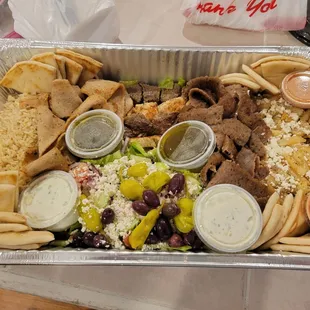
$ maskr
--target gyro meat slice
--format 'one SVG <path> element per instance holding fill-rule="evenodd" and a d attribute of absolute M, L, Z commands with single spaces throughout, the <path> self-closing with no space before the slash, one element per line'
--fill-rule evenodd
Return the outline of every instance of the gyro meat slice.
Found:
<path fill-rule="evenodd" d="M 202 169 L 200 175 L 200 177 L 203 183 L 206 184 L 210 181 L 217 171 L 219 166 L 226 160 L 222 154 L 218 152 L 216 152 L 211 155 L 206 164 Z"/>

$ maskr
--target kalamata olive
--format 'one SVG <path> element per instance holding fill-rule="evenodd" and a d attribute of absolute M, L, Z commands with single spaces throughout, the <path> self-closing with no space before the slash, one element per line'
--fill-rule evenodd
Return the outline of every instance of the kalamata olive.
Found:
<path fill-rule="evenodd" d="M 152 190 L 145 190 L 143 193 L 143 198 L 145 202 L 148 206 L 152 208 L 156 208 L 160 205 L 160 201 L 158 195 Z"/>
<path fill-rule="evenodd" d="M 74 247 L 83 247 L 85 246 L 83 240 L 83 233 L 79 231 L 80 232 L 75 233 L 72 237 L 72 239 L 71 246 Z"/>
<path fill-rule="evenodd" d="M 103 235 L 99 234 L 97 234 L 93 239 L 93 247 L 98 248 L 109 248 L 110 246 L 106 239 Z"/>
<path fill-rule="evenodd" d="M 162 217 L 158 219 L 155 227 L 156 229 L 156 233 L 160 240 L 163 241 L 167 241 L 172 235 L 172 230 L 169 221 Z"/>
<path fill-rule="evenodd" d="M 168 218 L 171 219 L 178 215 L 181 211 L 179 207 L 176 204 L 172 203 L 168 203 L 164 205 L 162 211 L 163 215 Z"/>
<path fill-rule="evenodd" d="M 96 234 L 92 232 L 85 232 L 83 236 L 83 242 L 84 242 L 86 246 L 92 247 L 93 245 L 93 240 Z"/>
<path fill-rule="evenodd" d="M 197 237 L 193 245 L 192 246 L 192 250 L 196 251 L 201 250 L 202 250 L 203 246 L 203 244 L 201 240 L 200 241 L 199 237 Z"/>
<path fill-rule="evenodd" d="M 198 238 L 194 230 L 193 230 L 188 233 L 183 235 L 183 238 L 186 245 L 192 246 L 197 238 Z"/>
<path fill-rule="evenodd" d="M 115 215 L 114 211 L 110 208 L 106 208 L 102 213 L 101 217 L 101 221 L 103 225 L 107 225 L 108 224 L 113 223 L 115 216 Z"/>
<path fill-rule="evenodd" d="M 184 189 L 185 183 L 185 178 L 183 174 L 178 173 L 173 176 L 169 183 L 168 190 L 168 192 L 172 192 L 170 193 L 175 194 L 181 193 Z"/>
<path fill-rule="evenodd" d="M 149 235 L 145 242 L 147 244 L 155 244 L 159 243 L 159 240 L 156 234 L 152 231 Z"/>
<path fill-rule="evenodd" d="M 132 203 L 132 207 L 135 211 L 136 212 L 140 215 L 145 216 L 151 209 L 145 202 L 141 201 L 137 200 L 139 201 L 135 201 Z"/>
<path fill-rule="evenodd" d="M 184 244 L 183 240 L 181 236 L 177 234 L 173 234 L 169 240 L 168 241 L 168 245 L 171 247 L 177 248 L 183 246 Z"/>

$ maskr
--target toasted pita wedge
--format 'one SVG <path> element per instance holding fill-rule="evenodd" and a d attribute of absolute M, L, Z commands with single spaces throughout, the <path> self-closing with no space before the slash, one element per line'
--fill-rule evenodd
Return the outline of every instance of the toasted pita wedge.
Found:
<path fill-rule="evenodd" d="M 284 237 L 279 240 L 279 242 L 283 244 L 294 245 L 301 245 L 310 246 L 310 234 L 306 234 L 306 235 L 298 237 Z"/>
<path fill-rule="evenodd" d="M 66 123 L 66 129 L 75 118 L 83 113 L 88 111 L 92 109 L 102 109 L 107 103 L 103 96 L 97 95 L 91 95 L 93 96 L 89 96 L 72 114 L 67 120 Z"/>
<path fill-rule="evenodd" d="M 138 142 L 143 148 L 156 148 L 158 143 L 160 139 L 160 136 L 148 136 L 150 137 L 133 138 L 130 139 L 130 143 L 134 142 Z"/>
<path fill-rule="evenodd" d="M 16 185 L 6 184 L 0 184 L 0 211 L 11 212 L 13 212 L 16 202 L 16 192 L 17 188 Z"/>
<path fill-rule="evenodd" d="M 1 212 L 0 210 L 0 223 L 13 223 L 26 224 L 26 218 L 22 215 L 17 213 L 11 212 Z"/>
<path fill-rule="evenodd" d="M 52 112 L 60 118 L 65 118 L 70 117 L 73 111 L 77 109 L 82 102 L 81 98 L 79 96 L 73 87 L 68 80 L 61 80 L 57 79 L 53 81 L 50 105 Z"/>
<path fill-rule="evenodd" d="M 49 107 L 48 106 L 49 93 L 43 93 L 42 94 L 34 95 L 30 95 L 25 98 L 22 98 L 20 101 L 19 105 L 21 109 L 27 109 L 36 108 L 41 105 Z"/>
<path fill-rule="evenodd" d="M 256 83 L 260 85 L 263 90 L 268 90 L 271 94 L 276 95 L 280 93 L 280 90 L 274 85 L 270 83 L 263 78 L 252 69 L 249 67 L 245 65 L 242 65 L 242 70 L 250 76 L 256 81 Z"/>
<path fill-rule="evenodd" d="M 158 106 L 158 111 L 162 113 L 169 113 L 167 114 L 174 113 L 178 113 L 182 110 L 185 105 L 185 101 L 183 97 L 178 97 L 164 102 Z"/>
<path fill-rule="evenodd" d="M 261 59 L 256 62 L 251 64 L 251 67 L 254 69 L 261 65 L 262 64 L 274 61 L 292 61 L 302 63 L 308 65 L 310 68 L 310 61 L 303 58 L 298 57 L 294 57 L 279 55 L 275 56 L 271 56 L 265 57 Z"/>
<path fill-rule="evenodd" d="M 66 77 L 72 85 L 73 85 L 77 84 L 83 70 L 83 66 L 82 66 L 78 63 L 66 57 L 58 55 L 56 55 L 56 60 L 59 62 L 65 62 L 66 76 Z"/>
<path fill-rule="evenodd" d="M 103 65 L 102 63 L 90 57 L 74 52 L 70 50 L 61 49 L 57 49 L 56 54 L 67 57 L 68 58 L 76 62 L 81 65 L 82 65 L 83 69 L 83 71 L 80 77 L 79 82 L 79 86 L 83 86 L 88 80 L 92 79 L 98 74 L 101 69 Z"/>
<path fill-rule="evenodd" d="M 271 249 L 275 251 L 291 252 L 300 253 L 310 254 L 310 246 L 291 245 L 282 244 L 275 244 L 271 246 Z"/>
<path fill-rule="evenodd" d="M 37 126 L 38 138 L 39 156 L 42 156 L 51 146 L 57 139 L 61 133 L 65 132 L 65 122 L 56 116 L 50 111 L 48 107 L 44 106 L 39 106 L 37 110 L 38 113 L 37 118 L 38 119 Z"/>
<path fill-rule="evenodd" d="M 46 243 L 50 242 L 54 240 L 54 235 L 51 233 L 47 231 L 27 231 L 25 232 L 11 232 L 1 233 L 0 236 L 0 244 L 3 246 L 17 246 L 22 245 L 37 244 Z"/>
<path fill-rule="evenodd" d="M 13 223 L 0 223 L 0 233 L 7 232 L 19 232 L 31 230 L 32 229 L 28 226 L 23 224 Z"/>
<path fill-rule="evenodd" d="M 57 55 L 54 54 L 55 60 L 57 64 L 59 70 L 63 79 L 67 79 L 66 68 L 66 62 L 65 57 Z"/>
<path fill-rule="evenodd" d="M 263 212 L 263 228 L 266 226 L 271 216 L 272 212 L 273 209 L 278 202 L 280 198 L 279 194 L 276 192 L 272 194 L 272 195 L 269 199 L 267 203 Z"/>
<path fill-rule="evenodd" d="M 294 199 L 294 198 L 292 194 L 290 194 L 286 196 L 283 203 L 283 213 L 281 223 L 282 226 L 280 231 L 281 231 L 285 224 L 291 211 L 293 205 Z M 279 239 L 279 234 L 278 234 L 260 247 L 259 246 L 259 250 L 264 250 L 269 249 L 272 244 L 274 244 L 278 243 Z"/>
<path fill-rule="evenodd" d="M 83 93 L 89 96 L 94 95 L 99 95 L 103 96 L 106 100 L 109 100 L 112 96 L 122 85 L 122 84 L 113 81 L 107 80 L 101 80 L 93 79 L 95 80 L 90 80 L 85 83 L 85 84 L 81 89 L 82 93 Z"/>
<path fill-rule="evenodd" d="M 27 176 L 32 177 L 33 177 L 44 171 L 55 170 L 69 171 L 69 167 L 66 159 L 65 158 L 58 149 L 54 147 L 54 148 L 36 160 L 28 164 L 24 169 Z"/>
<path fill-rule="evenodd" d="M 0 184 L 6 184 L 17 185 L 18 183 L 18 171 L 12 170 L 10 171 L 0 171 Z"/>
<path fill-rule="evenodd" d="M 0 249 L 17 250 L 34 250 L 38 249 L 43 245 L 41 244 L 35 244 L 19 245 L 14 245 L 16 246 L 8 245 L 1 245 L 0 243 Z"/>
<path fill-rule="evenodd" d="M 281 220 L 283 212 L 283 208 L 280 204 L 276 204 L 273 209 L 271 216 L 266 226 L 263 230 L 261 235 L 257 241 L 249 250 L 253 250 L 257 248 L 272 238 L 278 233 L 281 228 L 279 224 Z"/>
<path fill-rule="evenodd" d="M 77 157 L 76 157 L 69 151 L 65 141 L 65 132 L 62 134 L 61 134 L 57 140 L 56 144 L 55 146 L 60 150 L 62 154 L 65 158 L 66 159 L 69 166 L 74 163 L 78 161 Z"/>
<path fill-rule="evenodd" d="M 55 54 L 52 52 L 45 52 L 47 53 L 43 53 L 35 55 L 31 58 L 31 60 L 46 64 L 51 66 L 55 68 L 57 73 L 57 79 L 61 79 L 63 78 L 59 69 L 55 58 Z"/>
<path fill-rule="evenodd" d="M 250 80 L 234 77 L 236 78 L 226 78 L 221 80 L 224 85 L 228 85 L 239 84 L 245 86 L 254 91 L 259 91 L 261 88 L 261 86 L 257 83 Z"/>
<path fill-rule="evenodd" d="M 227 74 L 219 77 L 220 80 L 223 80 L 233 78 L 239 78 L 254 82 L 256 81 L 253 78 L 246 74 L 242 73 L 230 73 L 232 74 Z"/>
<path fill-rule="evenodd" d="M 309 65 L 291 61 L 271 61 L 273 62 L 268 62 L 261 65 L 262 71 L 262 75 L 266 80 L 280 88 L 283 80 L 287 75 L 293 72 L 307 70 L 309 67 Z"/>
<path fill-rule="evenodd" d="M 24 61 L 17 63 L 11 68 L 0 82 L 0 86 L 14 89 L 19 92 L 24 93 L 30 93 L 32 94 L 46 92 L 51 92 L 52 85 L 52 81 L 56 78 L 57 72 L 55 68 L 49 65 L 48 65 L 34 61 Z"/>

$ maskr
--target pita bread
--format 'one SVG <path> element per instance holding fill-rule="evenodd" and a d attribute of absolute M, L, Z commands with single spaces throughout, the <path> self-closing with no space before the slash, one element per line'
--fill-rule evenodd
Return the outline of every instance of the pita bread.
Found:
<path fill-rule="evenodd" d="M 96 80 L 91 80 L 87 81 L 83 87 L 81 88 L 81 92 L 89 96 L 94 95 L 99 95 L 103 96 L 106 100 L 109 100 L 116 91 L 120 88 L 122 84 L 113 81 L 107 80 L 100 80 L 94 79 Z"/>
<path fill-rule="evenodd" d="M 50 106 L 54 114 L 60 118 L 65 118 L 70 117 L 73 111 L 77 109 L 82 102 L 81 98 L 78 95 L 73 87 L 68 80 L 60 80 L 58 79 L 53 81 L 52 88 Z"/>
<path fill-rule="evenodd" d="M 275 244 L 271 246 L 271 249 L 275 251 L 291 252 L 300 253 L 310 254 L 310 246 L 291 245 L 282 244 Z"/>
<path fill-rule="evenodd" d="M 81 99 L 84 98 L 84 94 L 81 92 L 81 88 L 77 85 L 72 85 L 74 90 L 76 93 Z"/>
<path fill-rule="evenodd" d="M 28 231 L 24 232 L 11 232 L 1 233 L 0 236 L 0 244 L 3 246 L 11 246 L 35 244 L 46 243 L 50 242 L 54 240 L 54 235 L 51 233 L 47 231 Z"/>
<path fill-rule="evenodd" d="M 263 228 L 266 226 L 271 216 L 272 212 L 272 211 L 274 207 L 278 202 L 280 198 L 279 194 L 276 192 L 272 194 L 272 195 L 269 199 L 267 203 L 263 212 Z"/>
<path fill-rule="evenodd" d="M 303 58 L 298 57 L 294 57 L 279 55 L 275 56 L 271 56 L 265 57 L 250 65 L 254 69 L 261 65 L 261 64 L 270 62 L 275 61 L 292 61 L 302 63 L 308 65 L 310 68 L 310 61 Z"/>
<path fill-rule="evenodd" d="M 46 64 L 51 66 L 55 68 L 57 73 L 56 77 L 58 78 L 56 79 L 61 79 L 63 78 L 59 69 L 55 58 L 55 54 L 52 52 L 45 52 L 47 53 L 43 53 L 35 55 L 31 58 L 31 60 Z"/>
<path fill-rule="evenodd" d="M 281 231 L 285 224 L 291 211 L 293 205 L 294 199 L 293 195 L 291 194 L 290 194 L 286 196 L 283 203 L 283 213 L 281 222 L 283 223 L 280 231 Z M 269 249 L 272 244 L 274 244 L 278 243 L 280 238 L 278 234 L 260 247 L 259 250 L 265 250 Z"/>
<path fill-rule="evenodd" d="M 82 66 L 76 62 L 66 57 L 58 55 L 56 55 L 56 59 L 59 63 L 60 61 L 65 63 L 66 77 L 72 85 L 78 84 L 77 83 L 83 70 L 83 66 Z"/>
<path fill-rule="evenodd" d="M 282 82 L 285 77 L 289 74 L 293 72 L 300 71 L 304 71 L 308 69 L 309 65 L 291 61 L 271 61 L 273 62 L 268 62 L 261 65 L 262 71 L 262 75 L 266 80 L 280 88 L 281 88 Z"/>
<path fill-rule="evenodd" d="M 227 74 L 219 77 L 220 80 L 222 80 L 230 78 L 239 78 L 254 82 L 256 81 L 253 78 L 246 74 L 242 73 L 230 73 L 232 74 Z"/>
<path fill-rule="evenodd" d="M 94 78 L 99 72 L 101 69 L 103 65 L 102 63 L 90 57 L 74 52 L 70 50 L 61 49 L 57 49 L 56 54 L 67 57 L 68 58 L 76 62 L 82 66 L 83 70 L 79 80 L 79 85 L 82 86 L 89 80 Z"/>
<path fill-rule="evenodd" d="M 41 93 L 43 94 L 34 95 L 30 95 L 25 98 L 21 99 L 19 103 L 20 108 L 23 109 L 37 108 L 37 107 L 42 105 L 48 107 L 48 103 L 49 95 L 48 93 Z"/>
<path fill-rule="evenodd" d="M 6 184 L 0 184 L 0 211 L 11 212 L 15 211 L 14 210 L 15 205 L 16 201 L 16 192 L 17 188 L 16 185 Z"/>
<path fill-rule="evenodd" d="M 65 122 L 53 114 L 48 107 L 44 106 L 39 106 L 37 109 L 37 121 L 38 119 L 37 126 L 38 138 L 39 156 L 42 156 L 51 146 L 57 139 L 61 133 L 65 132 Z"/>
<path fill-rule="evenodd" d="M 237 77 L 233 77 L 231 78 L 226 78 L 221 80 L 221 81 L 224 85 L 228 85 L 239 84 L 243 86 L 247 87 L 252 90 L 255 91 L 259 91 L 261 88 L 261 86 L 257 83 L 247 79 Z"/>
<path fill-rule="evenodd" d="M 57 64 L 59 70 L 63 79 L 67 79 L 66 68 L 66 61 L 64 57 L 57 55 L 54 54 L 55 60 Z"/>
<path fill-rule="evenodd" d="M 256 81 L 256 83 L 260 85 L 263 90 L 268 90 L 271 94 L 276 95 L 280 93 L 280 90 L 274 85 L 270 83 L 263 78 L 252 69 L 249 67 L 243 64 L 242 66 L 242 70 L 250 76 Z"/>
<path fill-rule="evenodd" d="M 132 138 L 129 140 L 131 144 L 133 142 L 137 142 L 144 148 L 156 148 L 158 143 L 160 139 L 160 136 L 150 136 L 150 137 Z"/>
<path fill-rule="evenodd" d="M 13 223 L 26 224 L 26 218 L 22 215 L 18 213 L 10 212 L 1 212 L 0 210 L 0 223 Z"/>
<path fill-rule="evenodd" d="M 24 168 L 25 170 L 26 175 L 30 177 L 33 177 L 37 175 L 42 172 L 52 170 L 60 170 L 68 172 L 69 171 L 69 167 L 66 159 L 65 158 L 58 149 L 54 147 L 53 149 L 52 149 L 41 157 L 34 161 L 30 163 Z"/>
<path fill-rule="evenodd" d="M 52 82 L 56 77 L 57 72 L 55 68 L 49 65 L 48 65 L 34 61 L 24 61 L 15 64 L 6 74 L 0 82 L 0 86 L 14 89 L 19 92 L 24 93 L 28 93 L 33 94 L 45 92 L 51 92 L 52 86 Z"/>
<path fill-rule="evenodd" d="M 107 104 L 105 98 L 99 95 L 91 95 L 93 96 L 89 96 L 72 114 L 67 120 L 66 123 L 66 129 L 75 118 L 83 113 L 88 111 L 92 109 L 101 109 Z"/>
<path fill-rule="evenodd" d="M 30 227 L 23 224 L 13 223 L 0 223 L 0 233 L 7 232 L 18 232 L 31 230 L 31 228 Z"/>
<path fill-rule="evenodd" d="M 310 235 L 308 234 L 303 236 L 297 237 L 284 237 L 279 240 L 279 242 L 283 244 L 294 245 L 303 245 L 310 246 Z"/>
<path fill-rule="evenodd" d="M 12 170 L 10 171 L 0 171 L 0 184 L 6 184 L 17 185 L 18 183 L 18 171 Z"/>
<path fill-rule="evenodd" d="M 35 244 L 19 245 L 14 246 L 10 245 L 1 245 L 0 243 L 0 249 L 17 250 L 34 250 L 38 249 L 43 245 L 41 244 Z"/>
<path fill-rule="evenodd" d="M 280 221 L 282 217 L 283 212 L 283 208 L 281 205 L 277 204 L 273 208 L 271 216 L 267 224 L 263 230 L 259 238 L 256 242 L 249 250 L 253 250 L 257 248 L 272 238 L 278 233 L 281 228 L 279 224 Z"/>

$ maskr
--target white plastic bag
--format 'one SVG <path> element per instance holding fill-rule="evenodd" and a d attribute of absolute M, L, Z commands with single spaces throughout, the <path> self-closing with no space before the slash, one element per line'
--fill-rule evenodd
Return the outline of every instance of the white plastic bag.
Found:
<path fill-rule="evenodd" d="M 216 25 L 231 28 L 258 31 L 279 30 L 283 31 L 303 29 L 306 23 L 307 15 L 307 0 L 219 0 L 214 1 L 202 0 L 184 0 L 181 9 L 184 15 L 190 23 L 197 24 L 203 24 Z"/>
<path fill-rule="evenodd" d="M 19 0 L 9 0 L 9 6 L 12 12 L 14 20 L 14 30 L 25 38 L 29 39 L 63 41 L 79 41 L 100 42 L 113 43 L 118 38 L 120 30 L 120 24 L 115 5 L 114 0 Z"/>

